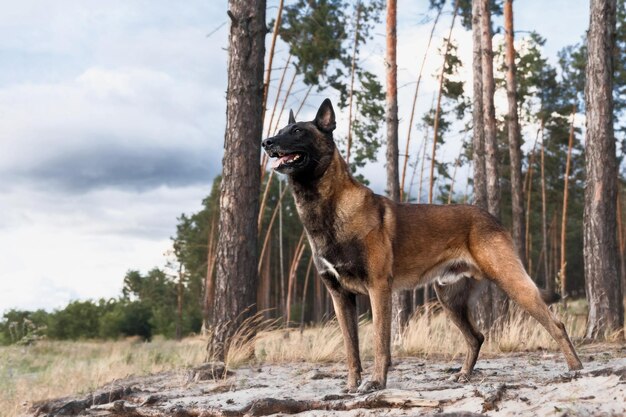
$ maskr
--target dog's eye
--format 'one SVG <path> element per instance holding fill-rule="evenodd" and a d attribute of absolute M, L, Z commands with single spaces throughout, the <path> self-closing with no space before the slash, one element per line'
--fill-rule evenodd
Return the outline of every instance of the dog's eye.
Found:
<path fill-rule="evenodd" d="M 303 129 L 297 127 L 293 129 L 293 133 L 299 133 L 303 131 Z"/>

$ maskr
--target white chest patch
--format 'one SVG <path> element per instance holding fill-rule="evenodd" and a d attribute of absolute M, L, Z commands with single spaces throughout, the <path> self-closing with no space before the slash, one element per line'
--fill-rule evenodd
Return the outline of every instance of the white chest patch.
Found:
<path fill-rule="evenodd" d="M 332 264 L 324 258 L 320 257 L 321 262 L 323 265 L 325 269 L 323 272 L 328 272 L 335 276 L 336 279 L 339 279 L 340 277 L 338 272 Z"/>
<path fill-rule="evenodd" d="M 443 286 L 453 284 L 457 282 L 466 276 L 467 275 L 461 274 L 446 274 L 439 276 L 436 281 L 439 285 Z"/>

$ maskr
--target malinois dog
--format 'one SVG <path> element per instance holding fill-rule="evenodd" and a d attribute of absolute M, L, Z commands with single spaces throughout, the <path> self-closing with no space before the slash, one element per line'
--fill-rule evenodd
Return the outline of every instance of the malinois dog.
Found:
<path fill-rule="evenodd" d="M 314 120 L 309 122 L 296 122 L 291 111 L 288 124 L 276 136 L 263 140 L 262 145 L 269 157 L 277 158 L 272 165 L 277 172 L 287 175 L 301 220 L 307 233 L 317 270 L 330 293 L 347 352 L 348 372 L 347 389 L 351 392 L 367 392 L 385 388 L 388 368 L 391 362 L 390 347 L 392 291 L 432 283 L 442 307 L 461 331 L 468 345 L 468 351 L 457 380 L 466 382 L 471 374 L 484 338 L 468 318 L 468 302 L 481 302 L 471 297 L 481 280 L 493 281 L 511 298 L 543 325 L 558 344 L 571 371 L 581 369 L 582 365 L 562 323 L 549 310 L 540 292 L 525 270 L 517 254 L 511 237 L 498 220 L 482 209 L 471 205 L 439 205 L 399 203 L 376 194 L 353 178 L 347 164 L 338 151 L 333 139 L 336 124 L 334 111 L 330 100 L 326 99 L 321 105 Z M 356 294 L 368 294 L 371 304 L 375 337 L 375 358 L 373 376 L 361 385 L 362 369 L 359 356 Z"/>

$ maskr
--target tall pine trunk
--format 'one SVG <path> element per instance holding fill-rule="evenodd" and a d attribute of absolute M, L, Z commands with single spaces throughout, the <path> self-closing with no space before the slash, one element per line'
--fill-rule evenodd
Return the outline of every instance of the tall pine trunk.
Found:
<path fill-rule="evenodd" d="M 399 181 L 398 158 L 398 110 L 397 87 L 397 73 L 396 50 L 397 41 L 396 26 L 396 11 L 397 7 L 396 0 L 387 0 L 386 39 L 386 82 L 387 86 L 386 93 L 386 113 L 387 135 L 386 161 L 387 181 L 387 192 L 390 198 L 398 202 L 400 197 Z"/>
<path fill-rule="evenodd" d="M 576 110 L 575 104 L 572 108 L 570 130 L 568 141 L 568 148 L 566 162 L 566 168 L 564 178 L 564 187 L 562 212 L 561 233 L 560 258 L 559 276 L 561 285 L 561 293 L 564 303 L 567 303 L 567 289 L 566 246 L 567 224 L 568 201 L 569 191 L 569 180 L 571 165 L 571 157 L 574 135 L 574 125 Z"/>
<path fill-rule="evenodd" d="M 482 73 L 482 94 L 484 129 L 484 138 L 486 158 L 485 157 L 487 193 L 487 201 L 488 211 L 497 218 L 500 218 L 500 190 L 498 172 L 498 160 L 497 137 L 494 100 L 495 86 L 493 67 L 492 31 L 491 27 L 490 0 L 481 0 L 481 35 L 482 57 L 481 67 Z"/>
<path fill-rule="evenodd" d="M 472 115 L 473 121 L 473 134 L 472 138 L 473 150 L 473 174 L 474 204 L 485 210 L 488 210 L 487 196 L 484 123 L 483 106 L 482 40 L 482 0 L 472 0 L 472 9 L 473 67 L 473 111 Z M 480 295 L 481 302 L 474 303 L 471 314 L 473 318 L 480 328 L 487 328 L 491 322 L 491 288 L 485 285 Z"/>
<path fill-rule="evenodd" d="M 231 20 L 229 39 L 227 105 L 226 114 L 227 118 L 221 184 L 219 234 L 216 265 L 214 318 L 212 335 L 208 348 L 210 357 L 224 359 L 232 335 L 246 318 L 255 311 L 257 283 L 257 220 L 259 205 L 260 173 L 259 166 L 260 146 L 263 124 L 263 75 L 266 27 L 265 16 L 266 0 L 229 0 L 228 14 Z"/>
<path fill-rule="evenodd" d="M 487 206 L 486 175 L 484 141 L 484 126 L 483 115 L 482 86 L 482 68 L 481 27 L 480 0 L 472 0 L 472 26 L 473 48 L 472 74 L 473 82 L 473 99 L 472 103 L 473 119 L 473 130 L 472 134 L 473 154 L 473 182 L 474 204 L 486 210 Z"/>
<path fill-rule="evenodd" d="M 493 72 L 492 30 L 491 25 L 490 0 L 480 0 L 481 53 L 482 89 L 482 111 L 484 127 L 485 170 L 486 178 L 487 210 L 496 217 L 500 219 L 500 191 L 498 171 L 498 156 L 494 102 L 495 82 Z M 507 299 L 502 291 L 491 282 L 486 288 L 482 304 L 492 308 L 490 312 L 485 310 L 483 315 L 479 320 L 484 328 L 489 328 L 497 318 L 504 314 L 507 308 Z"/>
<path fill-rule="evenodd" d="M 601 338 L 609 332 L 622 331 L 624 322 L 622 291 L 618 268 L 616 232 L 616 187 L 617 171 L 616 150 L 613 126 L 613 55 L 615 44 L 616 14 L 616 0 L 591 0 L 590 13 L 590 24 L 587 41 L 588 49 L 585 96 L 586 120 L 585 160 L 586 176 L 583 223 L 585 284 L 589 310 L 586 334 L 586 338 Z"/>
<path fill-rule="evenodd" d="M 550 275 L 549 270 L 548 238 L 547 227 L 547 213 L 546 190 L 545 165 L 545 159 L 544 155 L 545 145 L 543 132 L 544 128 L 544 119 L 541 122 L 541 157 L 540 161 L 541 165 L 541 187 L 542 209 L 542 251 L 544 255 L 543 263 L 544 267 L 544 274 L 545 288 L 550 292 L 554 292 L 554 277 Z"/>
<path fill-rule="evenodd" d="M 358 0 L 356 4 L 355 31 L 352 55 L 351 72 L 351 78 L 349 94 L 348 117 L 347 150 L 346 148 L 346 162 L 349 166 L 351 153 L 352 139 L 352 112 L 353 108 L 354 86 L 356 71 L 356 62 L 359 38 L 359 34 L 361 11 L 361 2 Z"/>
<path fill-rule="evenodd" d="M 386 81 L 387 85 L 386 96 L 387 147 L 386 152 L 387 186 L 388 196 L 395 201 L 400 201 L 400 193 L 398 159 L 398 125 L 397 82 L 397 64 L 396 57 L 397 35 L 396 27 L 397 17 L 397 7 L 396 0 L 387 0 L 386 34 Z M 401 333 L 408 320 L 411 306 L 410 291 L 397 291 L 392 294 L 392 338 L 396 339 Z"/>
<path fill-rule="evenodd" d="M 517 98 L 516 93 L 515 62 L 514 33 L 512 0 L 506 0 L 504 6 L 504 17 L 506 37 L 506 65 L 507 69 L 506 78 L 508 105 L 508 117 L 507 115 L 510 164 L 512 206 L 512 233 L 513 239 L 523 264 L 525 264 L 526 244 L 524 236 L 525 224 L 522 183 L 521 161 L 522 157 L 520 131 L 518 116 Z"/>

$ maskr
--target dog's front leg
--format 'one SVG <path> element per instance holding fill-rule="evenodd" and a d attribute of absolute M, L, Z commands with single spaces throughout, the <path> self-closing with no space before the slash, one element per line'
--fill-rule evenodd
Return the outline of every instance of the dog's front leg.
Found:
<path fill-rule="evenodd" d="M 362 371 L 359 354 L 358 331 L 358 321 L 356 307 L 356 295 L 341 289 L 331 291 L 335 313 L 341 329 L 347 354 L 348 368 L 347 392 L 356 392 L 361 380 L 361 373 Z"/>
<path fill-rule="evenodd" d="M 369 293 L 373 317 L 375 353 L 374 367 L 374 371 L 370 380 L 363 383 L 359 388 L 359 392 L 364 393 L 386 388 L 387 373 L 391 358 L 391 289 L 389 285 L 380 285 L 369 289 Z"/>

